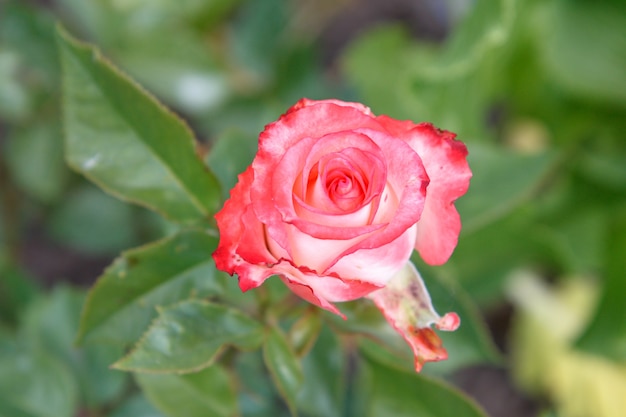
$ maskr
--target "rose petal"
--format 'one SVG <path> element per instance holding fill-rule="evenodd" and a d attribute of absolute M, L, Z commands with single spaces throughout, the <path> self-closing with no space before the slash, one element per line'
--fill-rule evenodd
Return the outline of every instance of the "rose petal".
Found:
<path fill-rule="evenodd" d="M 328 135 L 316 142 L 310 138 L 303 138 L 286 152 L 273 172 L 270 191 L 264 194 L 265 200 L 255 200 L 252 205 L 258 218 L 272 218 L 278 212 L 279 220 L 266 225 L 266 240 L 272 254 L 278 257 L 284 257 L 293 261 L 297 264 L 318 271 L 324 271 L 337 256 L 365 238 L 368 234 L 385 226 L 368 223 L 373 209 L 364 206 L 363 213 L 354 213 L 343 215 L 329 215 L 305 209 L 294 196 L 293 186 L 300 171 L 306 164 L 307 157 L 312 153 L 321 154 L 320 147 L 327 143 L 331 152 L 338 142 L 353 147 L 358 146 L 367 150 L 377 151 L 376 145 L 364 135 L 347 133 L 342 135 Z M 270 215 L 264 210 L 268 209 L 267 201 L 268 197 L 273 206 Z M 379 180 L 374 178 L 375 186 L 380 188 Z M 373 196 L 370 201 L 377 200 Z"/>
<path fill-rule="evenodd" d="M 372 115 L 370 108 L 360 103 L 352 102 L 347 102 L 335 99 L 316 100 L 312 100 L 307 98 L 303 98 L 288 110 L 287 113 L 306 107 L 314 105 L 323 104 L 332 104 L 344 107 L 352 107 L 358 110 L 367 115 Z"/>
<path fill-rule="evenodd" d="M 310 286 L 290 279 L 285 276 L 279 276 L 285 284 L 292 292 L 308 302 L 340 316 L 345 319 L 345 315 L 342 314 L 333 304 L 322 298 L 318 297 Z"/>
<path fill-rule="evenodd" d="M 376 131 L 369 129 L 357 129 L 356 131 L 369 137 L 382 149 L 385 160 L 388 161 L 387 181 L 388 185 L 379 204 L 379 210 L 373 221 L 374 224 L 384 224 L 385 227 L 372 233 L 355 245 L 337 256 L 336 262 L 348 255 L 362 249 L 373 249 L 382 247 L 398 238 L 420 219 L 426 196 L 426 189 L 429 180 L 424 169 L 420 158 L 416 152 L 404 142 L 390 136 L 385 132 Z"/>
<path fill-rule="evenodd" d="M 304 267 L 298 267 L 286 260 L 279 260 L 281 261 L 272 267 L 273 273 L 280 276 L 281 280 L 297 295 L 311 303 L 341 316 L 345 318 L 337 308 L 331 303 L 333 302 L 354 300 L 362 297 L 380 288 L 380 287 L 366 281 L 344 279 L 337 276 L 325 275 L 319 275 L 315 272 Z"/>
<path fill-rule="evenodd" d="M 250 188 L 254 175 L 251 166 L 245 172 L 239 175 L 239 181 L 231 192 L 231 198 L 227 200 L 222 209 L 215 216 L 220 234 L 219 244 L 213 255 L 217 268 L 232 275 L 236 273 L 239 277 L 240 286 L 243 291 L 259 286 L 268 277 L 273 273 L 266 266 L 273 264 L 278 260 L 269 252 L 265 242 L 264 226 L 259 222 L 254 214 L 250 205 Z"/>
<path fill-rule="evenodd" d="M 415 369 L 419 372 L 425 362 L 442 360 L 447 359 L 447 351 L 443 348 L 441 340 L 430 327 L 433 323 L 439 330 L 454 331 L 460 324 L 460 320 L 456 313 L 448 313 L 441 318 L 434 310 L 430 297 L 418 272 L 411 262 L 407 262 L 404 267 L 400 270 L 384 288 L 370 293 L 367 298 L 372 299 L 390 324 L 399 332 L 412 348 L 415 360 Z"/>
<path fill-rule="evenodd" d="M 357 106 L 345 106 L 332 102 L 313 103 L 305 100 L 294 106 L 276 122 L 269 124 L 259 137 L 259 149 L 252 165 L 255 175 L 253 184 L 251 188 L 251 197 L 254 204 L 254 210 L 259 221 L 267 225 L 267 231 L 285 250 L 289 250 L 288 242 L 289 238 L 285 229 L 283 217 L 280 211 L 276 208 L 273 194 L 267 191 L 273 189 L 273 175 L 277 166 L 288 151 L 305 138 L 320 138 L 328 134 L 343 131 L 349 131 L 361 126 L 379 127 L 378 123 L 361 108 Z"/>
<path fill-rule="evenodd" d="M 289 248 L 289 252 L 282 248 L 275 240 L 270 237 L 267 238 L 268 245 L 272 254 L 277 257 L 291 260 L 295 264 L 316 271 L 324 272 L 335 259 L 338 253 L 341 253 L 365 238 L 365 236 L 357 236 L 353 238 L 341 239 L 317 239 L 303 232 L 293 225 L 285 224 L 285 230 L 288 236 Z"/>
<path fill-rule="evenodd" d="M 331 215 L 337 215 L 348 214 L 361 208 L 379 196 L 384 188 L 386 179 L 386 167 L 382 160 L 375 154 L 357 147 L 346 147 L 339 151 L 322 155 L 311 169 L 302 172 L 302 178 L 300 182 L 302 185 L 301 204 L 309 210 Z M 318 144 L 326 141 L 320 140 Z M 341 134 L 342 139 L 346 136 Z"/>
<path fill-rule="evenodd" d="M 281 217 L 284 222 L 295 224 L 304 232 L 321 239 L 347 239 L 362 235 L 378 228 L 369 224 L 375 208 L 365 208 L 361 216 L 354 216 L 350 213 L 341 213 L 335 206 L 324 212 L 320 207 L 334 205 L 323 190 L 307 190 L 306 179 L 296 180 L 297 175 L 308 177 L 316 162 L 331 154 L 350 159 L 360 170 L 368 169 L 369 195 L 363 199 L 363 204 L 377 206 L 378 198 L 384 187 L 386 170 L 382 160 L 382 152 L 374 142 L 365 135 L 348 132 L 334 133 L 315 140 L 310 138 L 303 139 L 287 151 L 273 172 L 272 185 L 272 200 Z M 306 201 L 308 197 L 318 201 Z M 316 195 L 307 196 L 310 191 Z M 269 234 L 274 236 L 273 231 Z"/>
<path fill-rule="evenodd" d="M 315 299 L 308 298 L 309 291 L 305 292 L 306 298 L 299 294 L 301 297 L 312 303 L 339 314 L 337 311 L 331 310 L 327 307 L 331 302 L 339 302 L 348 301 L 360 298 L 380 288 L 380 286 L 364 281 L 353 279 L 346 279 L 331 275 L 319 275 L 314 271 L 309 270 L 303 267 L 296 267 L 288 261 L 282 261 L 274 267 L 276 273 L 280 275 L 287 284 L 292 285 L 295 283 L 310 288 L 311 292 L 315 297 Z"/>
<path fill-rule="evenodd" d="M 343 257 L 335 262 L 325 273 L 334 273 L 342 277 L 352 277 L 367 281 L 380 286 L 386 285 L 393 276 L 403 267 L 413 251 L 417 227 L 418 226 L 414 225 L 404 232 L 401 236 L 389 243 L 380 247 L 371 249 L 361 249 Z"/>
<path fill-rule="evenodd" d="M 403 138 L 420 155 L 431 183 L 428 186 L 425 206 L 419 224 L 415 248 L 426 262 L 433 265 L 438 265 L 446 262 L 456 246 L 461 226 L 460 217 L 454 205 L 454 200 L 466 193 L 472 175 L 466 160 L 467 154 L 467 149 L 463 143 L 454 139 L 455 134 L 437 129 L 431 124 L 423 123 L 416 125 L 409 121 L 398 121 L 385 116 L 380 116 L 376 118 L 391 132 Z"/>
<path fill-rule="evenodd" d="M 419 220 L 424 202 L 428 180 L 419 156 L 408 144 L 383 132 L 366 129 L 358 129 L 358 135 L 346 134 L 347 140 L 352 146 L 364 141 L 365 136 L 370 139 L 380 150 L 385 161 L 393 161 L 387 168 L 387 186 L 379 203 L 379 208 L 372 224 L 356 227 L 330 227 L 326 224 L 312 223 L 297 214 L 289 188 L 284 186 L 285 182 L 289 183 L 295 175 L 296 166 L 301 164 L 304 150 L 312 150 L 309 137 L 304 139 L 285 152 L 284 163 L 277 169 L 272 181 L 274 193 L 271 201 L 281 214 L 279 221 L 267 225 L 267 235 L 289 253 L 297 265 L 303 265 L 322 273 L 347 256 L 361 249 L 378 249 L 396 240 Z M 372 268 L 366 278 L 378 283 L 389 280 L 393 272 L 400 268 L 411 252 L 404 251 L 404 240 L 397 242 L 405 259 L 394 258 L 398 261 L 388 265 L 384 270 L 390 272 L 380 275 L 381 271 Z M 256 214 L 261 218 L 261 212 L 264 208 L 255 200 L 254 205 Z M 344 278 L 367 279 L 358 275 L 342 275 Z M 292 227 L 286 223 L 294 224 L 297 230 Z M 384 254 L 387 249 L 383 248 L 380 252 Z M 335 221 L 327 221 L 335 225 Z M 358 268 L 352 268 L 353 273 Z"/>

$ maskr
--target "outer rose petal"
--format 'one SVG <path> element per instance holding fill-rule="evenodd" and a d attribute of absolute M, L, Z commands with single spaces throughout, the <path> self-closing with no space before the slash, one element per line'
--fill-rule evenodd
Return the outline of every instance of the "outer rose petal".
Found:
<path fill-rule="evenodd" d="M 373 292 L 367 297 L 374 301 L 377 306 L 382 312 L 389 323 L 400 333 L 412 348 L 415 359 L 415 369 L 419 372 L 425 362 L 443 360 L 447 359 L 447 351 L 443 348 L 441 340 L 430 327 L 433 323 L 439 330 L 454 331 L 460 324 L 460 320 L 456 313 L 448 313 L 441 318 L 434 310 L 430 297 L 418 272 L 410 261 L 392 279 L 385 288 Z"/>
<path fill-rule="evenodd" d="M 338 301 L 346 301 L 360 298 L 376 290 L 381 287 L 365 281 L 346 279 L 331 275 L 319 276 L 316 272 L 303 267 L 297 267 L 285 260 L 281 260 L 280 262 L 272 267 L 272 272 L 280 276 L 281 280 L 297 295 L 309 302 L 341 316 L 345 318 L 337 308 L 331 303 Z"/>
<path fill-rule="evenodd" d="M 454 205 L 454 201 L 465 193 L 469 186 L 469 181 L 472 175 L 466 160 L 468 150 L 462 142 L 454 140 L 455 134 L 437 129 L 428 123 L 414 124 L 409 121 L 398 121 L 385 116 L 380 116 L 376 118 L 386 129 L 404 139 L 420 156 L 430 179 L 430 183 L 427 189 L 426 203 L 419 223 L 415 248 L 426 262 L 433 265 L 443 264 L 447 261 L 456 246 L 461 226 L 460 217 Z"/>
<path fill-rule="evenodd" d="M 351 107 L 355 108 L 359 110 L 363 113 L 368 115 L 372 115 L 370 108 L 360 103 L 352 102 L 346 102 L 339 100 L 334 99 L 318 100 L 313 100 L 306 98 L 302 98 L 287 111 L 287 113 L 297 110 L 301 108 L 319 104 L 333 104 L 344 107 Z"/>
<path fill-rule="evenodd" d="M 215 215 L 220 235 L 219 245 L 213 255 L 217 268 L 232 275 L 236 273 L 239 277 L 240 287 L 244 291 L 261 285 L 266 278 L 274 273 L 265 266 L 277 263 L 276 258 L 269 252 L 266 246 L 263 226 L 255 217 L 250 204 L 250 189 L 253 179 L 253 171 L 250 166 L 245 172 L 239 175 L 239 181 L 231 192 L 231 198 L 225 203 L 223 209 Z"/>
<path fill-rule="evenodd" d="M 393 241 L 380 247 L 371 249 L 362 249 L 352 253 L 340 259 L 330 268 L 325 273 L 335 273 L 342 277 L 353 277 L 364 280 L 382 287 L 402 268 L 412 253 L 416 234 L 416 226 L 414 225 L 408 229 L 399 237 Z"/>

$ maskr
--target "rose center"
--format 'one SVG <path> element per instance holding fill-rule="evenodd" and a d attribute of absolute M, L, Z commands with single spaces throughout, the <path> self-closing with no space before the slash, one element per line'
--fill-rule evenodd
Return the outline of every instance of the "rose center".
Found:
<path fill-rule="evenodd" d="M 328 198 L 341 208 L 345 210 L 346 208 L 341 206 L 347 203 L 351 205 L 355 204 L 360 205 L 363 201 L 366 191 L 366 185 L 361 176 L 355 176 L 353 172 L 339 170 L 327 174 L 326 179 L 326 186 Z"/>
<path fill-rule="evenodd" d="M 359 134 L 342 132 L 341 134 L 334 134 L 319 140 L 307 156 L 303 167 L 292 188 L 294 206 L 298 215 L 318 224 L 334 223 L 338 227 L 351 227 L 357 224 L 361 225 L 368 224 L 377 213 L 379 200 L 385 188 L 387 171 L 378 147 L 366 136 Z"/>
<path fill-rule="evenodd" d="M 309 188 L 309 191 L 322 186 L 325 196 L 338 210 L 343 212 L 357 210 L 364 202 L 368 193 L 368 185 L 369 181 L 359 165 L 339 153 L 325 156 L 319 160 L 316 167 L 311 170 L 308 183 L 313 186 Z"/>

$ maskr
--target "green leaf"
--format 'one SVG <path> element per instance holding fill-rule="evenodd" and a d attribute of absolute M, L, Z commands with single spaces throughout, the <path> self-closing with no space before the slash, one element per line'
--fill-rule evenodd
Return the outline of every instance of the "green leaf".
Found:
<path fill-rule="evenodd" d="M 276 62 L 287 47 L 289 20 L 284 0 L 267 0 L 262 2 L 245 2 L 239 13 L 238 19 L 234 23 L 230 46 L 232 56 L 248 71 L 253 72 L 252 82 L 248 82 L 248 91 L 253 91 L 261 86 L 267 86 L 275 75 Z"/>
<path fill-rule="evenodd" d="M 39 291 L 32 279 L 23 271 L 11 263 L 3 259 L 1 252 L 0 254 L 0 275 L 3 279 L 0 279 L 0 322 L 8 322 L 12 323 L 16 322 L 23 308 L 33 300 Z"/>
<path fill-rule="evenodd" d="M 49 10 L 45 10 L 32 3 L 17 1 L 2 1 L 2 9 L 0 17 L 0 116 L 6 121 L 18 123 L 22 126 L 9 126 L 8 132 L 39 124 L 42 119 L 58 120 L 57 105 L 59 75 L 58 62 L 54 42 L 54 22 L 55 18 Z"/>
<path fill-rule="evenodd" d="M 130 29 L 125 31 L 128 35 L 124 42 L 116 46 L 112 52 L 122 67 L 159 97 L 185 112 L 185 114 L 202 118 L 209 112 L 220 106 L 230 92 L 227 77 L 217 69 L 216 56 L 208 51 L 206 42 L 199 34 L 193 33 L 175 22 L 168 16 L 165 21 L 145 27 L 140 32 Z M 127 13 L 119 17 L 127 20 L 129 28 L 134 26 Z M 180 8 L 180 2 L 170 3 L 173 8 Z M 143 12 L 151 7 L 146 3 Z M 163 13 L 163 9 L 156 12 Z M 149 2 L 151 6 L 155 2 Z"/>
<path fill-rule="evenodd" d="M 268 334 L 263 347 L 263 359 L 275 384 L 283 398 L 287 404 L 293 416 L 297 415 L 296 410 L 296 398 L 303 382 L 303 374 L 301 365 L 282 331 L 275 326 L 268 330 Z"/>
<path fill-rule="evenodd" d="M 599 200 L 587 200 L 596 204 L 596 206 L 586 207 L 584 203 L 572 206 L 572 202 L 568 202 L 567 213 L 558 213 L 558 218 L 553 223 L 552 230 L 554 234 L 554 244 L 570 271 L 577 272 L 584 274 L 590 271 L 598 271 L 602 267 L 608 219 L 608 214 L 606 208 Z M 584 191 L 580 187 L 576 187 L 575 193 L 577 193 L 582 197 Z"/>
<path fill-rule="evenodd" d="M 469 147 L 468 161 L 472 169 L 473 175 L 468 193 L 455 203 L 463 221 L 462 233 L 466 235 L 494 222 L 508 214 L 515 208 L 529 199 L 537 188 L 555 162 L 555 156 L 548 153 L 536 155 L 521 155 L 491 147 L 476 145 Z"/>
<path fill-rule="evenodd" d="M 101 405 L 116 398 L 122 392 L 127 382 L 127 375 L 120 372 L 109 369 L 109 365 L 123 353 L 121 347 L 115 346 L 91 345 L 79 350 L 73 344 L 78 325 L 79 313 L 85 297 L 83 293 L 63 286 L 57 286 L 51 293 L 33 302 L 23 316 L 23 320 L 20 333 L 27 347 L 35 351 L 44 352 L 63 362 L 72 373 L 75 380 L 79 382 L 81 402 L 89 406 Z"/>
<path fill-rule="evenodd" d="M 118 200 L 105 193 L 91 184 L 86 184 L 83 186 L 74 188 L 51 212 L 48 227 L 49 234 L 59 243 L 68 246 L 85 253 L 112 255 L 138 243 L 134 212 L 136 208 Z"/>
<path fill-rule="evenodd" d="M 361 342 L 369 342 L 376 347 L 379 353 L 388 359 L 384 363 L 394 364 L 402 369 L 414 370 L 414 360 L 413 355 L 409 346 L 399 333 L 392 328 L 386 320 L 378 308 L 370 300 L 364 299 L 354 301 L 341 304 L 341 312 L 345 314 L 346 320 L 334 314 L 324 313 L 324 316 L 332 326 L 342 332 L 353 333 L 359 334 L 365 336 Z"/>
<path fill-rule="evenodd" d="M 440 54 L 428 65 L 415 61 L 413 67 L 416 75 L 428 82 L 444 82 L 461 78 L 476 70 L 489 58 L 510 45 L 509 40 L 522 2 L 518 0 L 477 0 L 471 7 L 469 12 L 447 40 Z"/>
<path fill-rule="evenodd" d="M 227 372 L 219 366 L 215 365 L 196 373 L 184 375 L 169 374 L 167 375 L 135 374 L 136 379 L 147 398 L 160 410 L 169 417 L 232 417 L 238 414 L 235 391 Z"/>
<path fill-rule="evenodd" d="M 4 415 L 24 417 L 71 417 L 75 415 L 78 396 L 78 388 L 69 371 L 60 361 L 44 353 L 31 353 L 24 351 L 20 351 L 8 355 L 0 353 L 0 415 Z"/>
<path fill-rule="evenodd" d="M 326 326 L 320 334 L 318 339 L 311 351 L 302 359 L 303 372 L 305 376 L 302 387 L 297 396 L 297 402 L 298 408 L 311 417 L 343 417 L 343 402 L 347 390 L 352 388 L 346 380 L 346 366 L 343 350 L 336 335 Z"/>
<path fill-rule="evenodd" d="M 156 314 L 155 306 L 171 304 L 191 296 L 202 297 L 219 294 L 222 290 L 222 284 L 219 280 L 210 254 L 217 248 L 217 239 L 201 231 L 190 230 L 181 232 L 173 236 L 151 244 L 125 252 L 105 271 L 91 290 L 82 313 L 77 341 L 94 340 L 124 345 L 135 342 L 143 333 Z"/>
<path fill-rule="evenodd" d="M 293 324 L 289 331 L 289 339 L 295 353 L 300 357 L 306 355 L 314 344 L 322 328 L 322 321 L 318 311 L 316 310 L 309 309 L 302 317 Z"/>
<path fill-rule="evenodd" d="M 282 402 L 276 388 L 272 382 L 264 364 L 261 349 L 256 351 L 242 352 L 235 357 L 234 366 L 236 372 L 238 401 L 241 409 L 241 414 L 246 417 L 266 417 L 268 416 L 285 417 L 289 416 L 289 412 Z"/>
<path fill-rule="evenodd" d="M 57 199 L 62 191 L 68 173 L 63 160 L 63 150 L 59 124 L 49 123 L 40 123 L 33 125 L 28 125 L 11 135 L 6 150 L 6 161 L 15 182 L 19 187 L 31 196 L 43 202 L 48 203 Z"/>
<path fill-rule="evenodd" d="M 248 134 L 245 131 L 236 129 L 229 129 L 221 135 L 216 142 L 211 148 L 206 161 L 208 165 L 217 176 L 222 186 L 223 194 L 224 199 L 229 197 L 229 191 L 236 185 L 238 174 L 242 173 L 252 161 L 257 150 L 257 138 Z M 237 152 L 232 151 L 237 148 Z"/>
<path fill-rule="evenodd" d="M 351 44 L 344 55 L 343 65 L 349 80 L 354 83 L 365 100 L 375 113 L 383 113 L 397 118 L 406 119 L 413 118 L 422 113 L 423 104 L 416 105 L 410 102 L 413 100 L 408 71 L 411 55 L 415 54 L 411 49 L 412 45 L 409 36 L 398 26 L 382 26 L 367 32 Z M 389 83 L 390 78 L 395 82 Z M 421 50 L 416 53 L 421 54 Z"/>
<path fill-rule="evenodd" d="M 11 51 L 0 51 L 0 118 L 11 121 L 25 119 L 29 116 L 33 106 L 33 100 L 29 91 L 17 78 L 18 70 L 21 70 L 19 56 Z"/>
<path fill-rule="evenodd" d="M 417 41 L 400 25 L 376 27 L 358 38 L 348 49 L 345 55 L 344 65 L 348 78 L 354 83 L 375 113 L 384 113 L 396 118 L 426 121 L 459 134 L 461 138 L 488 136 L 483 123 L 485 114 L 493 103 L 493 95 L 502 80 L 502 53 L 512 46 L 510 39 L 520 2 L 515 0 L 480 0 L 474 2 L 463 20 L 450 35 L 444 44 L 440 45 Z"/>
<path fill-rule="evenodd" d="M 184 373 L 195 372 L 211 365 L 226 346 L 232 345 L 242 349 L 250 349 L 260 345 L 263 337 L 263 328 L 259 323 L 240 311 L 224 306 L 198 300 L 190 300 L 165 308 L 159 309 L 159 315 L 131 353 L 112 365 L 116 369 L 139 372 L 160 373 Z"/>
<path fill-rule="evenodd" d="M 626 250 L 626 209 L 623 208 L 611 224 L 609 230 L 610 235 L 605 250 L 606 255 L 604 288 L 594 315 L 589 325 L 585 330 L 576 344 L 579 348 L 619 361 L 626 361 L 626 304 L 623 299 L 626 292 L 626 282 L 624 275 L 626 268 L 626 258 L 624 254 Z"/>
<path fill-rule="evenodd" d="M 154 408 L 143 395 L 137 394 L 124 401 L 121 405 L 111 412 L 107 417 L 163 417 L 165 416 Z"/>
<path fill-rule="evenodd" d="M 367 416 L 376 417 L 380 416 L 409 417 L 448 417 L 452 416 L 475 417 L 487 417 L 484 413 L 468 398 L 455 389 L 443 383 L 416 373 L 407 373 L 386 367 L 373 361 L 367 361 L 365 365 L 369 382 Z"/>
<path fill-rule="evenodd" d="M 508 275 L 514 268 L 523 268 L 532 263 L 545 262 L 550 265 L 557 257 L 552 246 L 552 238 L 547 232 L 546 228 L 538 222 L 536 216 L 528 215 L 530 203 L 507 216 L 475 231 L 467 234 L 461 232 L 461 237 L 453 255 L 447 263 L 433 270 L 437 275 L 441 275 L 448 281 L 458 282 L 474 301 L 486 306 L 497 304 L 503 295 L 503 286 Z"/>
<path fill-rule="evenodd" d="M 546 3 L 540 10 L 536 33 L 538 46 L 548 74 L 553 82 L 585 97 L 604 100 L 623 105 L 626 101 L 626 72 L 622 70 L 626 65 L 626 40 L 623 29 L 626 25 L 626 9 L 623 3 L 600 2 L 591 4 L 583 2 L 554 1 Z"/>
<path fill-rule="evenodd" d="M 106 61 L 97 50 L 72 38 L 64 30 L 58 29 L 58 40 L 63 68 L 64 117 L 66 134 L 66 158 L 72 167 L 115 196 L 153 209 L 172 220 L 186 224 L 207 220 L 215 213 L 220 203 L 220 192 L 218 182 L 197 156 L 194 149 L 194 139 L 188 127 L 177 117 L 134 82 Z"/>

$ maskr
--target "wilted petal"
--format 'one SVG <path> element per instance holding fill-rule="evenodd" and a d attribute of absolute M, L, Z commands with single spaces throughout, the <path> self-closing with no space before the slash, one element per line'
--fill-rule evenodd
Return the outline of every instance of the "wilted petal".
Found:
<path fill-rule="evenodd" d="M 437 314 L 432 305 L 430 297 L 418 272 L 410 260 L 391 280 L 385 288 L 375 291 L 368 295 L 382 312 L 387 320 L 404 338 L 412 348 L 415 359 L 415 369 L 419 372 L 425 362 L 443 360 L 447 359 L 447 352 L 443 346 L 441 340 L 430 326 L 432 325 L 441 330 L 452 331 L 457 329 L 460 323 L 460 319 L 456 313 L 447 313 L 442 317 Z"/>

